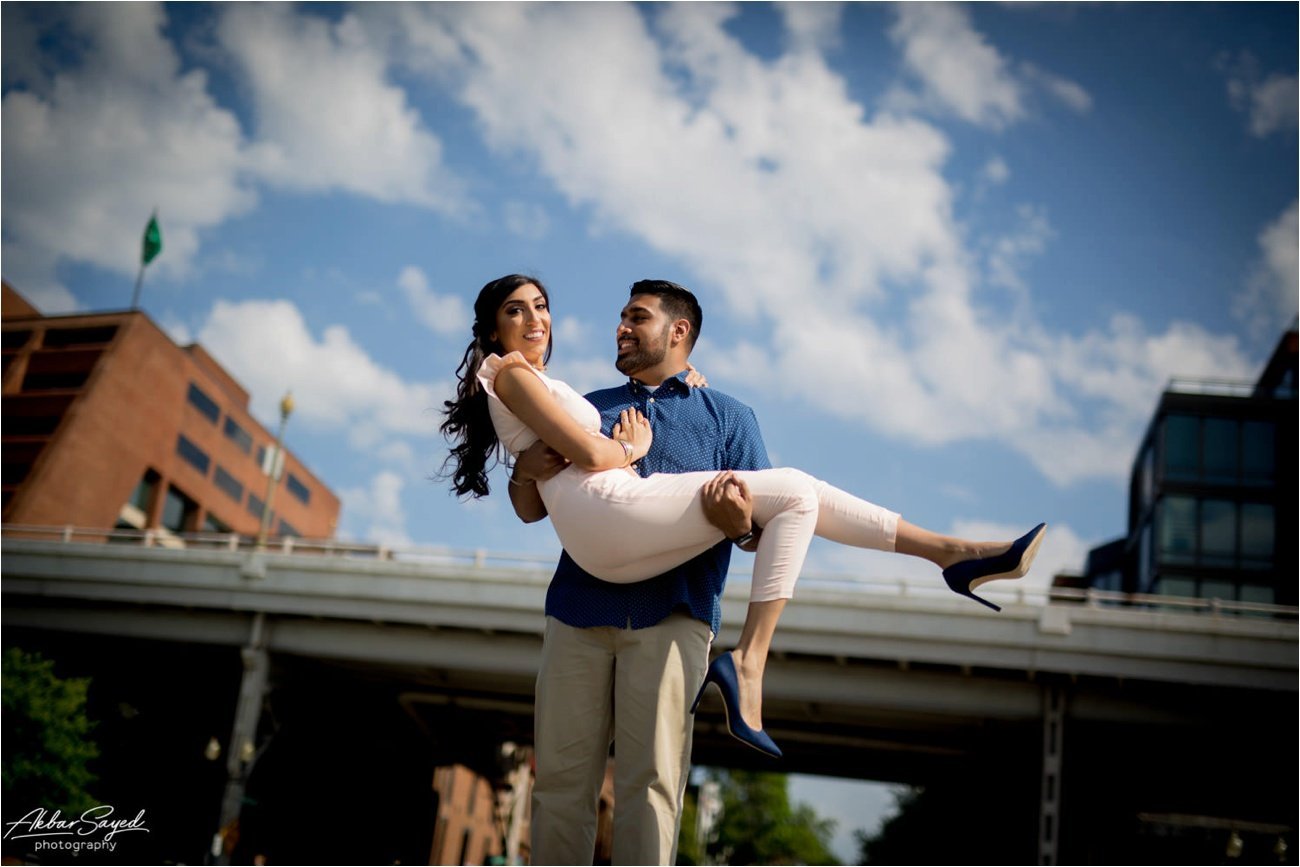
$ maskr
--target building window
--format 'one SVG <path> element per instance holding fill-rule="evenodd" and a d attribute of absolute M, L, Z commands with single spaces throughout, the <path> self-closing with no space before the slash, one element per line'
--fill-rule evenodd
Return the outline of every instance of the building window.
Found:
<path fill-rule="evenodd" d="M 1238 423 L 1235 419 L 1205 418 L 1202 422 L 1203 446 L 1201 477 L 1207 481 L 1221 483 L 1232 483 L 1236 481 L 1238 466 Z"/>
<path fill-rule="evenodd" d="M 249 492 L 246 508 L 249 513 L 260 520 L 264 511 L 265 505 L 261 499 L 254 494 Z M 274 520 L 274 511 L 271 514 L 271 520 Z M 268 521 L 269 526 L 272 521 Z"/>
<path fill-rule="evenodd" d="M 246 454 L 250 453 L 252 446 L 252 436 L 246 431 L 231 417 L 227 416 L 223 428 L 225 436 L 233 442 Z"/>
<path fill-rule="evenodd" d="M 147 516 L 151 512 L 160 476 L 152 470 L 148 470 L 138 483 L 130 498 L 129 503 Z"/>
<path fill-rule="evenodd" d="M 1171 479 L 1196 479 L 1199 460 L 1199 421 L 1197 417 L 1171 414 L 1165 417 L 1163 435 L 1163 467 L 1165 477 Z"/>
<path fill-rule="evenodd" d="M 1237 546 L 1236 520 L 1237 511 L 1235 502 L 1221 500 L 1203 500 L 1200 504 L 1200 564 L 1205 565 L 1233 565 Z"/>
<path fill-rule="evenodd" d="M 242 501 L 244 490 L 242 484 L 224 469 L 219 465 L 215 468 L 214 481 L 217 486 L 237 503 Z"/>
<path fill-rule="evenodd" d="M 205 516 L 202 528 L 203 532 L 217 533 L 226 534 L 231 532 L 231 528 L 210 513 Z"/>
<path fill-rule="evenodd" d="M 195 384 L 191 382 L 188 393 L 188 402 L 213 423 L 216 423 L 220 415 L 220 406 L 205 393 Z"/>
<path fill-rule="evenodd" d="M 1197 596 L 1195 579 L 1190 577 L 1175 575 L 1165 575 L 1160 578 L 1154 591 L 1156 595 L 1190 597 Z"/>
<path fill-rule="evenodd" d="M 174 532 L 181 532 L 192 529 L 197 512 L 197 504 L 173 487 L 169 486 L 166 493 L 162 518 L 162 526 Z"/>
<path fill-rule="evenodd" d="M 1241 507 L 1241 555 L 1244 566 L 1271 566 L 1274 556 L 1275 530 L 1274 508 L 1271 504 L 1244 503 Z"/>
<path fill-rule="evenodd" d="M 310 491 L 305 484 L 292 473 L 289 473 L 287 477 L 286 486 L 289 492 L 304 504 L 309 504 L 310 500 Z"/>
<path fill-rule="evenodd" d="M 1273 483 L 1276 471 L 1276 443 L 1275 426 L 1272 422 L 1247 421 L 1242 424 L 1242 478 L 1247 483 Z"/>
<path fill-rule="evenodd" d="M 1187 563 L 1193 562 L 1196 554 L 1196 499 L 1184 496 L 1167 496 L 1160 501 L 1158 518 L 1160 554 L 1161 561 L 1168 563 L 1172 562 Z"/>
<path fill-rule="evenodd" d="M 1275 591 L 1271 585 L 1244 584 L 1240 586 L 1240 601 L 1263 604 L 1273 604 L 1275 600 Z"/>
<path fill-rule="evenodd" d="M 278 531 L 279 535 L 289 537 L 296 537 L 300 538 L 301 534 L 290 524 L 281 518 L 278 527 Z"/>
<path fill-rule="evenodd" d="M 178 435 L 176 452 L 202 474 L 206 475 L 210 465 L 210 458 L 205 452 L 183 435 Z"/>
<path fill-rule="evenodd" d="M 43 337 L 42 345 L 46 348 L 60 348 L 101 344 L 112 342 L 117 330 L 117 326 L 107 326 L 57 329 L 47 329 Z"/>

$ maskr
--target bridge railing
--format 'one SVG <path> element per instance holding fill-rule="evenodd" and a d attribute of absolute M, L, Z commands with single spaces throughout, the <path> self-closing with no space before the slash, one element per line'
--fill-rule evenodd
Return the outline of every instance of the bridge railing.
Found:
<path fill-rule="evenodd" d="M 282 536 L 271 537 L 262 545 L 254 537 L 232 533 L 173 533 L 164 529 L 109 529 L 2 524 L 0 538 L 50 541 L 70 544 L 85 543 L 207 551 L 222 551 L 314 557 L 331 557 L 437 565 L 466 569 L 513 569 L 522 572 L 549 574 L 554 570 L 556 554 L 524 554 L 435 546 L 400 546 Z M 1254 617 L 1289 620 L 1300 620 L 1300 607 L 1213 598 L 1165 596 L 1062 587 L 1035 587 L 1018 582 L 985 590 L 999 602 L 1032 606 L 1069 605 L 1122 610 L 1141 610 L 1220 617 Z M 950 598 L 945 587 L 899 579 L 806 573 L 800 577 L 800 587 L 845 592 L 907 597 Z M 735 570 L 733 578 L 747 578 L 743 570 Z M 743 582 L 732 580 L 729 587 L 739 587 Z"/>

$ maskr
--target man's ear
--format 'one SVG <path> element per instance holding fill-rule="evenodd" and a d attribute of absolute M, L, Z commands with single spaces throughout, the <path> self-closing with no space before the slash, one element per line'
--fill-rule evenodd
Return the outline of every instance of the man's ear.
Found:
<path fill-rule="evenodd" d="M 691 328 L 689 320 L 683 318 L 674 321 L 671 327 L 670 334 L 670 338 L 673 345 L 679 344 L 688 340 L 690 334 Z"/>

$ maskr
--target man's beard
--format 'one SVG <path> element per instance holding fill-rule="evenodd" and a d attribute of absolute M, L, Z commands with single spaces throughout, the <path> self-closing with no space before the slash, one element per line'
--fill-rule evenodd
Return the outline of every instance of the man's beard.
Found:
<path fill-rule="evenodd" d="M 621 373 L 630 376 L 659 364 L 666 358 L 667 347 L 667 337 L 668 329 L 666 329 L 655 347 L 647 347 L 638 341 L 636 348 L 628 354 L 616 358 L 616 367 Z"/>

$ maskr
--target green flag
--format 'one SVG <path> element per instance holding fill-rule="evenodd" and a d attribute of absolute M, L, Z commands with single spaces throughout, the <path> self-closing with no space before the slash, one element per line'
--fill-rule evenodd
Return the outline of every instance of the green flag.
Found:
<path fill-rule="evenodd" d="M 142 267 L 147 265 L 162 251 L 162 240 L 160 228 L 155 213 L 149 220 L 144 233 L 142 247 Z"/>

